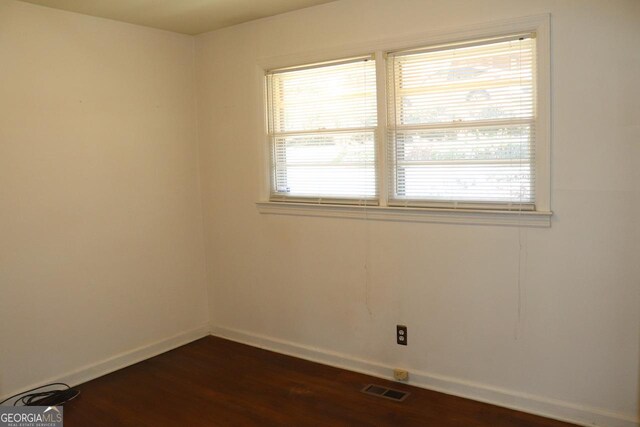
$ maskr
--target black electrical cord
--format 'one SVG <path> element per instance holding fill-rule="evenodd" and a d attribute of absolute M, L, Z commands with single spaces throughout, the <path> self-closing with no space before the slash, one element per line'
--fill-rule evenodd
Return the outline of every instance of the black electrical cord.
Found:
<path fill-rule="evenodd" d="M 24 406 L 56 406 L 61 405 L 74 398 L 79 394 L 79 391 L 71 388 L 67 383 L 52 383 L 41 386 L 16 394 L 0 402 L 0 405 L 13 399 L 17 399 L 13 402 L 13 406 L 19 406 L 18 403 L 20 403 Z M 32 393 L 34 391 L 55 386 L 64 386 L 64 389 L 59 389 L 43 391 Z"/>

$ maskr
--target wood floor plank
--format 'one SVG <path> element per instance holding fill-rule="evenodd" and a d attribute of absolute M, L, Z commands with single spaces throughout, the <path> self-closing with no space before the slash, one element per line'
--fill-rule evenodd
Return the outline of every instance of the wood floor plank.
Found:
<path fill-rule="evenodd" d="M 214 337 L 208 337 L 78 386 L 82 394 L 64 407 L 65 427 L 160 426 L 416 426 L 469 427 L 565 427 L 569 424 L 466 399 L 409 386 L 287 356 Z M 412 393 L 402 403 L 360 393 L 361 389 L 370 382 Z"/>

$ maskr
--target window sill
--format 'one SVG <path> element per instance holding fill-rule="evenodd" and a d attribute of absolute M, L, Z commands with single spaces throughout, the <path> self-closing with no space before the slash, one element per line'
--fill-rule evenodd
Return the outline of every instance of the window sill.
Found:
<path fill-rule="evenodd" d="M 539 227 L 550 227 L 552 212 L 528 211 L 510 211 L 428 208 L 392 207 L 321 204 L 278 202 L 257 202 L 256 206 L 261 214 L 268 214 L 344 218 L 412 222 L 497 225 Z"/>

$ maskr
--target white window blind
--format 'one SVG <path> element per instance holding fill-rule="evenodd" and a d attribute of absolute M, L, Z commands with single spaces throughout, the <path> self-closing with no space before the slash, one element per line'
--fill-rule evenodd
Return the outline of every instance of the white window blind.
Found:
<path fill-rule="evenodd" d="M 359 203 L 377 200 L 375 133 L 377 122 L 375 61 L 370 57 L 336 63 L 267 72 L 267 86 L 269 133 L 271 144 L 271 200 L 342 203 Z"/>
<path fill-rule="evenodd" d="M 535 208 L 534 180 L 535 102 L 535 39 L 532 34 L 417 50 L 391 53 L 388 61 L 389 131 L 389 205 L 531 210 Z"/>

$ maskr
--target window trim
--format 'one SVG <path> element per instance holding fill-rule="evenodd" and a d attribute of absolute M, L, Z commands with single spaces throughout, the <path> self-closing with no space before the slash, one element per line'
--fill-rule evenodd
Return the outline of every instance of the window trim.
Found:
<path fill-rule="evenodd" d="M 369 219 L 381 219 L 435 222 L 476 223 L 513 225 L 550 226 L 551 208 L 551 188 L 550 141 L 551 135 L 550 14 L 542 14 L 468 26 L 460 28 L 376 42 L 352 44 L 338 49 L 324 49 L 319 51 L 274 57 L 262 58 L 255 69 L 264 89 L 262 103 L 265 121 L 261 149 L 261 183 L 257 206 L 260 213 L 266 213 L 339 217 L 362 217 L 362 210 L 367 210 Z M 455 208 L 389 206 L 388 200 L 387 163 L 387 75 L 386 52 L 416 49 L 443 44 L 468 42 L 474 39 L 502 37 L 533 31 L 536 35 L 536 138 L 535 184 L 536 190 L 535 211 L 511 210 L 477 209 L 465 207 Z M 334 61 L 338 58 L 371 56 L 372 52 L 376 61 L 378 128 L 376 135 L 377 153 L 378 202 L 376 207 L 369 200 L 367 208 L 356 204 L 346 205 L 326 203 L 326 199 L 298 203 L 294 201 L 271 201 L 271 172 L 268 127 L 268 113 L 265 107 L 267 94 L 264 76 L 269 70 L 292 67 L 302 64 L 317 64 Z"/>
<path fill-rule="evenodd" d="M 497 225 L 539 227 L 545 228 L 551 226 L 551 220 L 552 212 L 530 211 L 514 211 L 495 210 L 434 208 L 382 206 L 342 204 L 320 204 L 265 201 L 267 202 L 256 202 L 256 207 L 261 214 L 266 214 L 339 218 L 367 220 L 378 220 L 431 223 Z"/>

